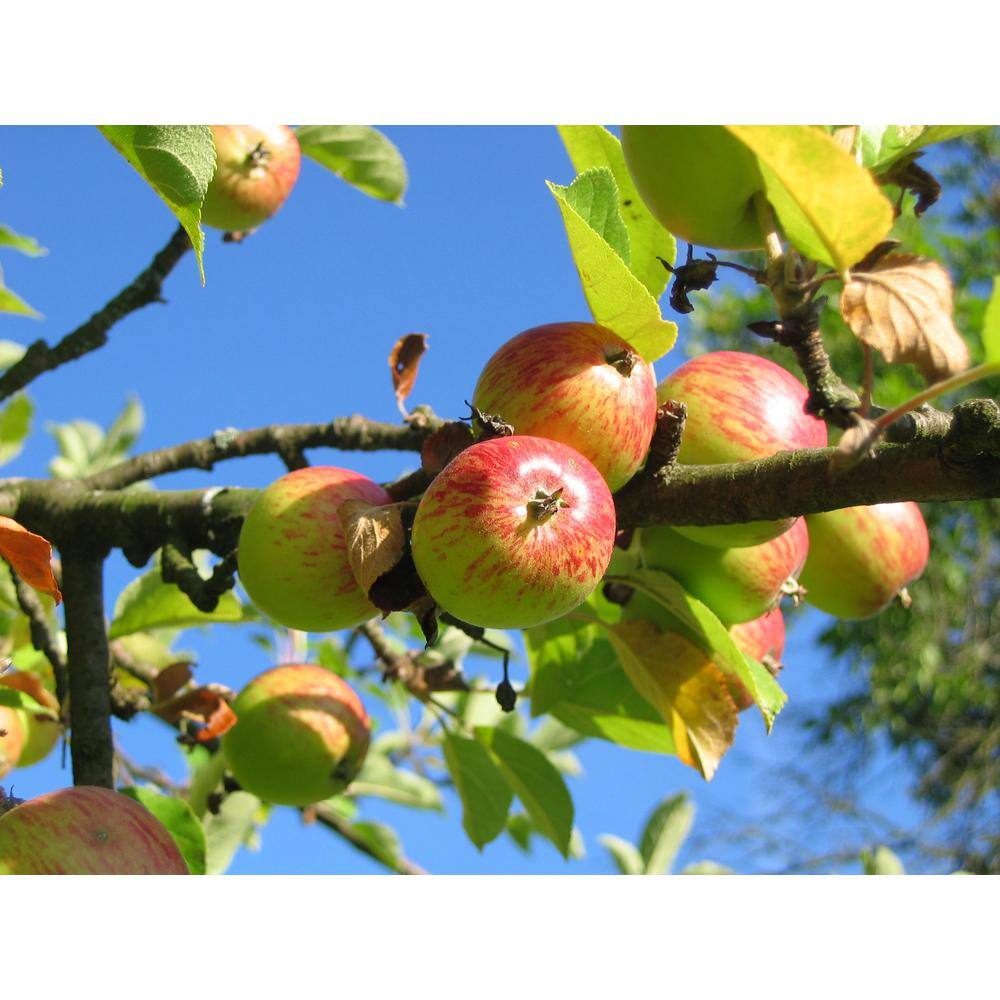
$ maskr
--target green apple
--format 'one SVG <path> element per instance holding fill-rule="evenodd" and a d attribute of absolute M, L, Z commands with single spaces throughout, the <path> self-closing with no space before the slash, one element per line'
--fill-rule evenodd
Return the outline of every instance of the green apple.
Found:
<path fill-rule="evenodd" d="M 267 671 L 246 685 L 232 705 L 238 721 L 222 738 L 222 749 L 237 781 L 246 790 L 271 803 L 300 806 L 321 801 L 342 792 L 362 767 L 369 745 L 370 725 L 364 706 L 352 688 L 336 674 L 314 664 L 288 664 Z"/>
<path fill-rule="evenodd" d="M 848 508 L 806 516 L 810 553 L 800 578 L 808 603 L 843 620 L 871 618 L 887 607 L 904 587 L 922 574 L 929 556 L 929 538 L 925 522 L 916 502 L 902 502 Z"/>
<path fill-rule="evenodd" d="M 755 155 L 723 126 L 632 126 L 622 128 L 622 145 L 627 166 L 641 198 L 661 224 L 676 236 L 699 246 L 736 250 L 759 248 L 764 244 L 753 201 L 753 196 L 765 188 Z"/>
<path fill-rule="evenodd" d="M 713 611 L 726 626 L 752 621 L 775 607 L 788 580 L 797 576 L 806 560 L 809 542 L 804 520 L 798 519 L 790 529 L 778 537 L 760 545 L 728 549 L 699 545 L 667 527 L 647 527 L 642 530 L 641 550 L 646 567 L 667 572 Z"/>
<path fill-rule="evenodd" d="M 145 808 L 128 797 L 106 788 L 79 786 L 57 790 L 22 803 L 0 816 L 0 874 L 126 875 L 159 874 L 189 875 L 186 863 L 166 828 Z"/>
<path fill-rule="evenodd" d="M 21 711 L 7 706 L 0 706 L 0 778 L 18 766 L 22 751 L 26 741 L 26 735 Z"/>
<path fill-rule="evenodd" d="M 481 441 L 462 452 L 439 474 L 421 499 L 412 528 L 412 554 L 417 571 L 434 601 L 463 622 L 485 627 L 526 628 L 556 619 L 584 602 L 597 585 L 611 560 L 616 530 L 614 501 L 602 476 L 588 460 L 565 444 L 542 438 L 518 435 Z"/>
<path fill-rule="evenodd" d="M 212 129 L 217 158 L 216 171 L 209 185 L 202 207 L 202 223 L 227 231 L 247 231 L 255 228 L 275 214 L 287 198 L 299 175 L 301 154 L 296 134 L 286 126 L 213 125 Z"/>
<path fill-rule="evenodd" d="M 570 322 L 533 327 L 508 341 L 491 357 L 480 376 L 473 395 L 473 405 L 485 413 L 497 415 L 513 427 L 516 434 L 552 439 L 574 448 L 598 469 L 612 491 L 619 489 L 639 470 L 646 458 L 656 423 L 656 388 L 654 370 L 617 334 L 594 323 Z"/>
<path fill-rule="evenodd" d="M 345 468 L 314 466 L 290 472 L 267 487 L 251 507 L 242 528 L 238 544 L 238 566 L 241 583 L 258 608 L 283 626 L 304 631 L 323 632 L 354 626 L 378 613 L 359 586 L 350 565 L 338 508 L 347 500 L 366 500 L 374 506 L 393 502 L 383 488 L 368 478 Z"/>

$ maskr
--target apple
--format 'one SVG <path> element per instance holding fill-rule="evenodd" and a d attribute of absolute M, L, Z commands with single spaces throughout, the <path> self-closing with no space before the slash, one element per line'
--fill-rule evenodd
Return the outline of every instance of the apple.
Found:
<path fill-rule="evenodd" d="M 275 214 L 285 201 L 296 182 L 300 171 L 301 152 L 298 140 L 294 132 L 286 126 L 212 125 L 212 129 L 217 155 L 216 171 L 208 187 L 202 207 L 202 223 L 226 231 L 244 231 L 254 229 Z"/>
<path fill-rule="evenodd" d="M 106 788 L 79 786 L 57 790 L 22 803 L 0 816 L 0 874 L 108 874 L 113 875 L 166 874 L 189 875 L 186 863 L 166 828 L 145 808 L 128 797 Z"/>
<path fill-rule="evenodd" d="M 647 527 L 642 530 L 641 543 L 642 558 L 647 567 L 667 572 L 683 585 L 688 592 L 705 604 L 728 626 L 750 621 L 761 616 L 777 605 L 786 581 L 797 576 L 805 562 L 809 547 L 809 539 L 804 520 L 799 518 L 787 532 L 761 545 L 727 549 L 698 544 L 667 527 Z"/>
<path fill-rule="evenodd" d="M 393 502 L 383 488 L 358 472 L 331 466 L 314 466 L 290 472 L 267 487 L 250 508 L 240 534 L 237 555 L 240 580 L 247 593 L 260 610 L 284 626 L 304 631 L 323 632 L 357 625 L 378 613 L 359 586 L 349 563 L 347 548 L 337 508 L 347 500 L 365 500 L 376 506 Z"/>
<path fill-rule="evenodd" d="M 596 587 L 611 560 L 616 528 L 614 502 L 604 478 L 588 460 L 566 444 L 537 437 L 517 435 L 482 441 L 461 452 L 439 474 L 421 499 L 412 528 L 412 553 L 417 572 L 437 604 L 460 620 L 479 627 L 526 628 L 558 618 L 583 602 Z"/>
<path fill-rule="evenodd" d="M 518 434 L 552 439 L 574 448 L 598 469 L 612 491 L 619 489 L 636 473 L 646 459 L 656 422 L 656 384 L 653 369 L 616 333 L 593 323 L 569 322 L 539 326 L 523 332 L 504 344 L 488 361 L 474 389 L 473 405 L 483 412 L 500 416 Z"/>
<path fill-rule="evenodd" d="M 627 167 L 642 199 L 656 219 L 671 232 L 692 244 L 723 249 L 751 249 L 763 246 L 763 239 L 752 197 L 765 188 L 755 155 L 723 126 L 647 126 L 633 125 L 622 128 L 622 146 Z"/>
<path fill-rule="evenodd" d="M 872 617 L 888 606 L 904 586 L 921 575 L 929 557 L 929 537 L 924 519 L 916 502 L 901 502 L 848 508 L 806 516 L 809 538 L 809 557 L 800 578 L 810 604 L 838 618 L 861 619 Z"/>
<path fill-rule="evenodd" d="M 0 705 L 0 777 L 4 776 L 17 767 L 26 741 L 26 735 L 20 710 Z"/>
<path fill-rule="evenodd" d="M 659 404 L 671 399 L 687 404 L 687 416 L 677 460 L 689 464 L 711 464 L 751 461 L 789 450 L 826 447 L 828 441 L 826 423 L 804 411 L 809 392 L 790 372 L 766 358 L 744 352 L 720 351 L 706 353 L 687 362 L 658 384 L 657 397 Z M 788 530 L 794 519 L 701 527 L 679 525 L 675 530 L 693 541 L 725 548 L 760 544 Z"/>
<path fill-rule="evenodd" d="M 337 675 L 315 664 L 290 664 L 274 668 L 258 676 L 242 690 L 232 705 L 238 721 L 222 738 L 222 749 L 239 786 L 270 803 L 301 806 L 321 801 L 341 792 L 359 772 L 369 748 L 370 722 L 361 700 L 350 686 Z"/>
<path fill-rule="evenodd" d="M 736 646 L 745 654 L 756 660 L 761 661 L 768 657 L 776 664 L 780 664 L 785 642 L 785 624 L 780 608 L 775 607 L 764 615 L 751 621 L 732 626 L 729 631 Z M 739 710 L 743 711 L 752 706 L 754 701 L 742 683 L 732 678 L 727 678 L 730 690 Z"/>

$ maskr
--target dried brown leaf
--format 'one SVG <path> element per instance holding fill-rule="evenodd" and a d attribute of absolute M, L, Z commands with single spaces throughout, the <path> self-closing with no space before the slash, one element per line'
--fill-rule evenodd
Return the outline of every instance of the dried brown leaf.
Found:
<path fill-rule="evenodd" d="M 52 546 L 45 538 L 30 531 L 11 518 L 0 515 L 0 556 L 7 560 L 24 582 L 30 586 L 52 597 L 58 605 L 61 601 L 61 594 L 54 577 L 51 564 Z"/>
<path fill-rule="evenodd" d="M 475 439 L 471 428 L 466 424 L 457 421 L 444 424 L 424 441 L 421 450 L 422 469 L 430 475 L 436 475 L 455 457 L 473 443 Z"/>
<path fill-rule="evenodd" d="M 677 755 L 683 762 L 697 769 L 707 781 L 712 778 L 722 758 L 733 742 L 738 721 L 738 709 L 729 691 L 725 674 L 709 657 L 685 638 L 675 633 L 662 633 L 651 621 L 635 620 L 609 627 L 609 634 L 623 669 L 638 692 L 655 707 L 672 733 Z"/>
<path fill-rule="evenodd" d="M 393 504 L 382 506 L 373 506 L 362 500 L 350 500 L 342 504 L 338 511 L 344 531 L 350 564 L 359 586 L 367 595 L 379 578 L 394 568 L 407 550 L 406 535 L 401 515 L 404 504 Z"/>
<path fill-rule="evenodd" d="M 397 404 L 404 418 L 410 417 L 404 403 L 412 391 L 417 376 L 420 360 L 427 347 L 428 335 L 420 333 L 409 333 L 397 340 L 388 358 Z"/>
<path fill-rule="evenodd" d="M 154 713 L 172 725 L 178 725 L 182 719 L 192 720 L 200 724 L 193 738 L 198 742 L 207 742 L 225 733 L 236 724 L 237 718 L 224 693 L 214 686 L 207 685 L 192 690 L 176 697 L 165 703 L 154 708 Z"/>
<path fill-rule="evenodd" d="M 891 254 L 866 271 L 853 271 L 841 295 L 841 311 L 850 328 L 862 342 L 879 351 L 887 362 L 913 363 L 930 383 L 965 370 L 969 363 L 968 349 L 952 321 L 953 291 L 950 278 L 944 267 L 935 261 L 909 254 Z"/>
<path fill-rule="evenodd" d="M 168 665 L 158 672 L 151 684 L 154 704 L 165 702 L 178 693 L 192 678 L 191 664 L 186 661 L 179 661 Z"/>

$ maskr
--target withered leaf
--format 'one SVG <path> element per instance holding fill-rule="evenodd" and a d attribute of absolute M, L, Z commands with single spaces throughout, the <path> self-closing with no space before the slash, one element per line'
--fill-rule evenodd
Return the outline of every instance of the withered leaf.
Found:
<path fill-rule="evenodd" d="M 698 648 L 679 634 L 661 632 L 653 623 L 645 620 L 635 620 L 608 627 L 609 635 L 623 669 L 638 692 L 657 709 L 672 733 L 678 758 L 699 771 L 706 780 L 711 780 L 721 759 L 733 742 L 738 721 L 737 707 L 729 691 L 724 673 Z"/>
<path fill-rule="evenodd" d="M 30 531 L 11 518 L 0 515 L 0 556 L 7 560 L 24 582 L 36 589 L 53 597 L 57 604 L 61 602 L 61 594 L 54 577 L 51 566 L 52 546 L 45 538 Z"/>
<path fill-rule="evenodd" d="M 186 661 L 179 661 L 168 665 L 158 672 L 152 682 L 153 704 L 164 702 L 171 698 L 192 679 L 191 664 Z"/>
<path fill-rule="evenodd" d="M 18 690 L 32 698 L 42 706 L 45 711 L 35 713 L 37 718 L 57 718 L 58 703 L 54 695 L 45 688 L 41 678 L 33 672 L 17 670 L 0 676 L 0 685 L 13 689 Z"/>
<path fill-rule="evenodd" d="M 853 271 L 841 295 L 841 310 L 845 320 L 860 340 L 880 352 L 887 362 L 913 363 L 929 383 L 965 370 L 969 363 L 968 349 L 952 321 L 953 291 L 950 278 L 944 267 L 935 261 L 910 254 L 889 254 L 867 271 Z"/>
<path fill-rule="evenodd" d="M 363 500 L 348 500 L 337 509 L 343 529 L 351 567 L 360 588 L 367 594 L 379 577 L 391 570 L 401 559 L 406 548 L 406 533 L 403 526 L 402 508 L 408 504 L 393 504 L 382 506 L 373 506 Z"/>
<path fill-rule="evenodd" d="M 196 688 L 154 708 L 154 713 L 172 725 L 178 725 L 183 718 L 197 721 L 200 725 L 193 738 L 198 742 L 207 742 L 224 734 L 236 724 L 237 718 L 222 690 L 210 685 Z"/>
<path fill-rule="evenodd" d="M 455 457 L 474 442 L 475 438 L 472 430 L 467 424 L 455 421 L 444 424 L 424 441 L 421 450 L 422 469 L 430 475 L 436 475 Z"/>
<path fill-rule="evenodd" d="M 417 376 L 420 360 L 427 347 L 428 335 L 420 333 L 409 333 L 398 339 L 388 358 L 397 405 L 404 418 L 410 417 L 404 403 L 412 391 Z"/>

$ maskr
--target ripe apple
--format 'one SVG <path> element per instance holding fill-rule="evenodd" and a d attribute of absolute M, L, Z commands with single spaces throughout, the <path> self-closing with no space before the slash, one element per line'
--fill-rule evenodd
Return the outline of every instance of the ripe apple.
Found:
<path fill-rule="evenodd" d="M 651 212 L 669 231 L 693 244 L 724 249 L 751 249 L 763 246 L 763 239 L 752 198 L 765 187 L 756 159 L 749 149 L 722 126 L 633 126 L 622 128 L 622 146 L 627 166 L 640 195 Z"/>
<path fill-rule="evenodd" d="M 826 447 L 828 431 L 824 422 L 805 412 L 808 391 L 790 372 L 766 358 L 744 352 L 720 351 L 707 353 L 688 361 L 660 383 L 656 392 L 659 403 L 673 399 L 687 404 L 687 413 L 678 460 L 690 464 L 712 464 L 748 461 L 790 450 Z M 675 530 L 693 541 L 725 548 L 760 544 L 788 530 L 794 519 L 701 527 L 679 526 Z"/>
<path fill-rule="evenodd" d="M 809 548 L 808 534 L 803 520 L 798 518 L 790 529 L 778 537 L 760 545 L 728 549 L 700 545 L 666 527 L 643 528 L 641 540 L 642 556 L 646 567 L 666 571 L 713 611 L 728 626 L 750 621 L 761 616 L 778 604 L 784 584 L 791 577 L 796 577 L 804 565 Z"/>
<path fill-rule="evenodd" d="M 238 566 L 240 579 L 252 601 L 266 614 L 286 627 L 306 631 L 323 632 L 354 626 L 378 613 L 358 585 L 350 565 L 338 509 L 346 500 L 365 500 L 376 506 L 393 502 L 383 488 L 358 472 L 331 466 L 314 466 L 290 472 L 267 487 L 253 504 L 245 520 L 238 543 Z"/>
<path fill-rule="evenodd" d="M 255 228 L 275 214 L 287 198 L 299 175 L 301 155 L 299 143 L 294 132 L 286 126 L 212 125 L 217 157 L 216 171 L 206 193 L 202 209 L 202 223 L 227 231 L 245 231 Z"/>
<path fill-rule="evenodd" d="M 412 554 L 417 571 L 435 602 L 460 620 L 474 625 L 499 628 L 526 628 L 558 618 L 583 602 L 597 585 L 611 560 L 616 528 L 614 503 L 604 479 L 588 460 L 565 444 L 542 438 L 517 435 L 478 442 L 458 455 L 440 473 L 421 499 L 412 528 Z"/>
<path fill-rule="evenodd" d="M 732 626 L 729 631 L 737 647 L 748 656 L 762 662 L 765 657 L 770 657 L 776 664 L 780 664 L 785 642 L 785 624 L 780 608 L 776 607 L 764 615 L 751 621 Z M 754 705 L 753 699 L 742 683 L 728 677 L 730 691 L 740 712 Z"/>
<path fill-rule="evenodd" d="M 244 789 L 271 803 L 301 806 L 318 802 L 340 793 L 359 772 L 369 747 L 370 723 L 363 704 L 352 688 L 337 675 L 314 664 L 290 664 L 271 669 L 251 681 L 232 704 L 238 721 L 222 738 L 222 747 L 235 778 Z"/>
<path fill-rule="evenodd" d="M 597 468 L 613 492 L 622 486 L 636 473 L 646 459 L 656 422 L 656 388 L 654 370 L 620 336 L 594 323 L 570 322 L 533 327 L 505 343 L 488 361 L 474 390 L 473 405 L 485 413 L 498 415 L 519 434 L 552 439 L 574 448 Z"/>
<path fill-rule="evenodd" d="M 839 619 L 862 619 L 871 617 L 886 608 L 904 586 L 921 575 L 929 557 L 929 538 L 925 522 L 916 502 L 901 502 L 848 508 L 806 516 L 809 538 L 809 557 L 800 578 L 808 602 Z"/>
<path fill-rule="evenodd" d="M 59 790 L 22 803 L 0 817 L 0 874 L 104 874 L 117 875 L 140 874 L 189 874 L 187 866 L 170 834 L 152 814 L 137 802 L 106 788 L 79 786 Z"/>
<path fill-rule="evenodd" d="M 60 735 L 60 727 L 57 719 L 42 713 L 0 706 L 0 730 L 6 734 L 0 737 L 0 777 L 15 767 L 23 768 L 41 761 L 53 749 Z M 54 710 L 57 716 L 59 706 L 56 697 L 44 687 L 41 680 L 36 674 L 26 671 L 17 671 L 3 677 L 2 683 L 5 688 L 19 690 L 28 694 L 44 707 Z"/>

